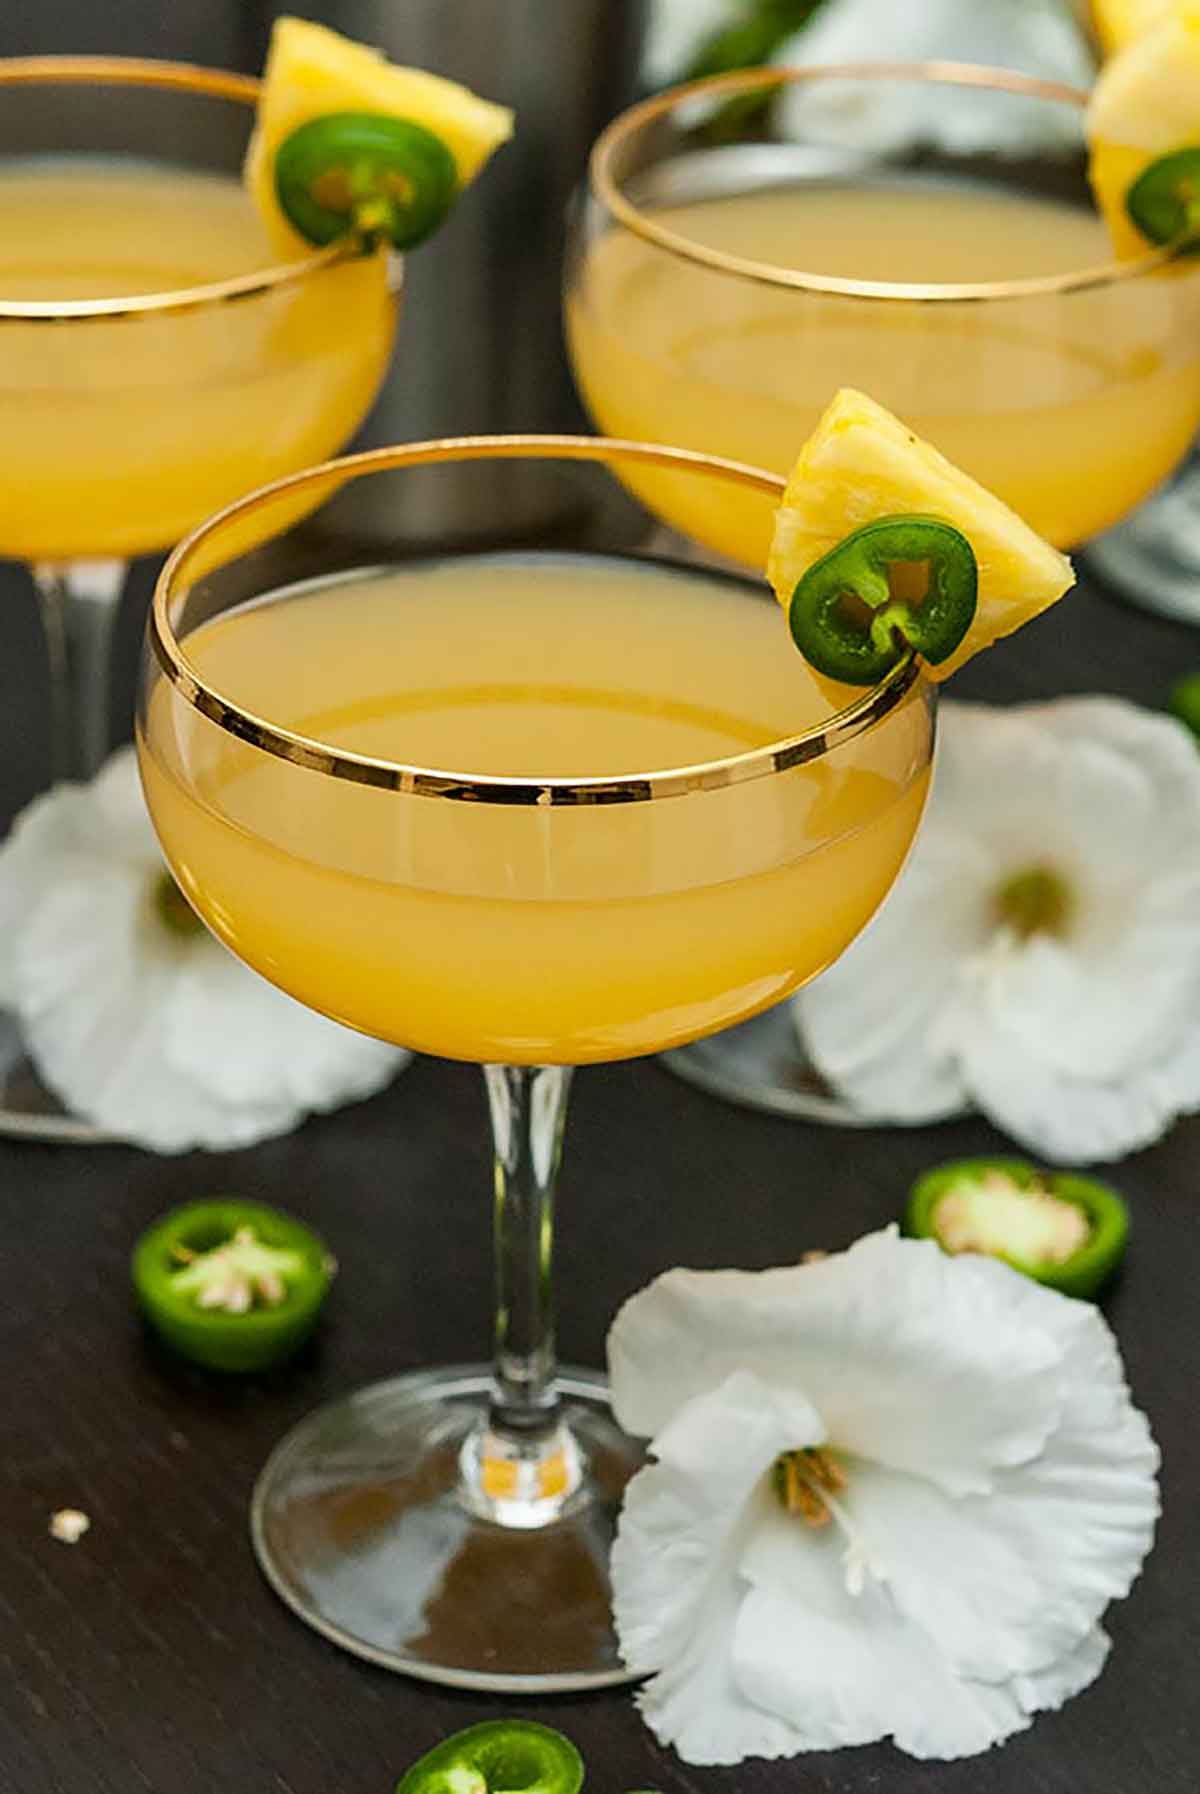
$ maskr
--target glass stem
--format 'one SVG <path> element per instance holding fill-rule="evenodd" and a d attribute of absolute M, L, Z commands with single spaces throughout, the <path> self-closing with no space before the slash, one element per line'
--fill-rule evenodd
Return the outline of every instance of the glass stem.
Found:
<path fill-rule="evenodd" d="M 485 1072 L 494 1143 L 494 1225 L 495 1299 L 493 1391 L 487 1418 L 465 1443 L 462 1461 L 465 1497 L 471 1507 L 504 1524 L 529 1527 L 550 1523 L 582 1479 L 580 1453 L 562 1420 L 556 1382 L 552 1272 L 554 1205 L 571 1068 L 487 1065 Z"/>
<path fill-rule="evenodd" d="M 35 564 L 31 570 L 38 596 L 48 652 L 50 687 L 51 770 L 53 783 L 89 780 L 100 769 L 110 749 L 111 650 L 114 627 L 127 570 L 124 562 L 106 560 Z"/>

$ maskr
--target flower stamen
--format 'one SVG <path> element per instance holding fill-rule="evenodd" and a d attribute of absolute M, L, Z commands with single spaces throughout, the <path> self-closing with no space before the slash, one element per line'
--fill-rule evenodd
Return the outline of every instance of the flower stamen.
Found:
<path fill-rule="evenodd" d="M 848 1486 L 844 1470 L 827 1448 L 803 1448 L 781 1454 L 776 1462 L 774 1476 L 776 1490 L 787 1511 L 801 1518 L 805 1525 L 815 1529 L 828 1525 L 833 1517 L 833 1509 L 826 1496 L 838 1494 Z"/>
<path fill-rule="evenodd" d="M 1050 866 L 1036 864 L 1018 871 L 1002 883 L 995 892 L 993 900 L 996 919 L 1024 942 L 1040 933 L 1060 938 L 1065 936 L 1075 908 L 1073 891 L 1062 875 Z"/>

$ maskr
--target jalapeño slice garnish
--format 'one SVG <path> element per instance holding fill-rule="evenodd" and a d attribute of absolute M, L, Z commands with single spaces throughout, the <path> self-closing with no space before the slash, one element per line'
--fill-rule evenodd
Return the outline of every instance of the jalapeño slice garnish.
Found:
<path fill-rule="evenodd" d="M 532 1721 L 511 1718 L 482 1722 L 446 1738 L 412 1765 L 397 1785 L 396 1794 L 579 1794 L 585 1774 L 579 1751 L 564 1734 Z"/>
<path fill-rule="evenodd" d="M 915 515 L 882 517 L 859 528 L 814 563 L 795 586 L 789 612 L 790 629 L 798 649 L 819 672 L 842 682 L 865 685 L 877 683 L 906 653 L 914 650 L 934 665 L 948 658 L 961 643 L 974 617 L 977 597 L 977 564 L 970 543 L 957 528 L 937 518 Z M 893 588 L 893 578 L 898 588 L 924 586 L 920 595 L 908 596 Z"/>
<path fill-rule="evenodd" d="M 1188 147 L 1167 154 L 1151 162 L 1130 186 L 1125 197 L 1126 210 L 1137 229 L 1154 244 L 1165 245 L 1177 243 L 1193 254 L 1200 246 L 1200 147 Z"/>
<path fill-rule="evenodd" d="M 438 136 L 414 121 L 382 114 L 346 112 L 315 117 L 293 131 L 280 145 L 275 162 L 275 185 L 280 206 L 294 228 L 310 242 L 323 246 L 354 233 L 370 239 L 383 238 L 399 249 L 411 247 L 429 235 L 447 214 L 459 189 L 457 166 L 450 150 Z"/>

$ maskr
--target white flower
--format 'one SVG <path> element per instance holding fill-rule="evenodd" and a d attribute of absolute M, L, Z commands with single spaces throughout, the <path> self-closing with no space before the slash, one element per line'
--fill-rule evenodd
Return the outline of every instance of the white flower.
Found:
<path fill-rule="evenodd" d="M 132 747 L 115 753 L 91 786 L 60 785 L 25 809 L 0 852 L 0 1004 L 18 1014 L 28 1049 L 44 1079 L 70 1109 L 117 1137 L 163 1152 L 243 1146 L 290 1129 L 310 1110 L 328 1110 L 382 1088 L 408 1056 L 312 1013 L 250 971 L 197 924 L 169 881 L 142 797 Z M 163 893 L 179 916 L 174 928 L 163 916 Z"/>
<path fill-rule="evenodd" d="M 1094 79 L 1094 59 L 1067 0 L 923 0 L 919 6 L 898 5 L 896 0 L 827 0 L 808 27 L 781 46 L 773 61 L 790 65 L 832 65 L 843 62 L 916 62 L 932 59 L 955 60 L 1007 68 L 1087 89 Z M 824 82 L 813 89 L 797 83 L 783 94 L 776 117 L 783 130 L 802 136 L 816 129 L 828 140 L 879 151 L 932 141 L 945 151 L 966 154 L 982 150 L 1019 152 L 1077 146 L 1081 135 L 1077 110 L 965 88 L 942 88 L 936 106 L 931 106 L 928 88 L 881 83 L 870 91 L 860 83 L 840 87 Z"/>
<path fill-rule="evenodd" d="M 1069 0 L 923 0 L 920 6 L 903 6 L 895 0 L 825 0 L 810 22 L 780 45 L 771 60 L 784 65 L 950 59 L 1004 67 L 1088 89 L 1094 79 L 1095 60 Z M 799 86 L 784 90 L 774 117 L 787 135 L 789 118 L 798 137 L 813 129 L 862 149 L 882 149 L 935 140 L 944 149 L 965 154 L 978 148 L 1023 150 L 1078 144 L 1078 117 L 1065 108 L 1058 112 L 1041 102 L 991 101 L 977 91 L 944 89 L 934 116 L 925 92 L 881 85 L 869 94 L 861 85 L 836 91 L 831 84 L 818 91 Z M 755 0 L 654 0 L 642 72 L 647 85 L 660 88 L 680 80 L 704 44 L 718 32 L 754 16 Z"/>
<path fill-rule="evenodd" d="M 680 81 L 703 45 L 717 33 L 745 18 L 747 11 L 746 0 L 653 0 L 648 26 L 642 64 L 642 78 L 647 85 L 655 88 L 668 86 Z"/>
<path fill-rule="evenodd" d="M 909 864 L 874 923 L 837 963 L 794 1000 L 805 1045 L 824 1074 L 867 1116 L 903 1122 L 936 1121 L 973 1104 L 1023 1144 L 1058 1162 L 1110 1160 L 1156 1139 L 1179 1114 L 1200 1107 L 1200 753 L 1181 725 L 1114 698 L 1082 698 L 1004 709 L 945 703 L 933 794 Z"/>
<path fill-rule="evenodd" d="M 1109 1648 L 1098 1622 L 1108 1602 L 1127 1593 L 1150 1545 L 1158 1509 L 1156 1451 L 1145 1419 L 1131 1404 L 1114 1338 L 1096 1308 L 1041 1287 L 993 1259 L 947 1257 L 931 1242 L 901 1240 L 890 1230 L 818 1263 L 758 1273 L 670 1271 L 621 1310 L 608 1341 L 614 1410 L 627 1430 L 651 1437 L 655 1460 L 629 1483 L 613 1557 L 614 1606 L 622 1651 L 629 1666 L 652 1676 L 638 1700 L 655 1735 L 691 1763 L 719 1764 L 891 1738 L 915 1757 L 955 1758 L 986 1750 L 1091 1683 Z M 781 1455 L 805 1497 L 789 1512 L 778 1490 Z"/>

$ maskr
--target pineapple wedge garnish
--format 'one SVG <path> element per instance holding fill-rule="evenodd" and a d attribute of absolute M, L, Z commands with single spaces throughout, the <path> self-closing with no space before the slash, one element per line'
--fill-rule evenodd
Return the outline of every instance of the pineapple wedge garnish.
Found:
<path fill-rule="evenodd" d="M 1126 212 L 1126 196 L 1132 183 L 1152 161 L 1179 148 L 1200 145 L 1200 0 L 1177 0 L 1166 17 L 1118 51 L 1101 70 L 1088 107 L 1086 128 L 1090 151 L 1089 175 L 1095 195 L 1108 226 L 1117 254 L 1123 258 L 1144 255 L 1151 246 Z"/>
<path fill-rule="evenodd" d="M 296 256 L 311 252 L 311 245 L 292 227 L 280 207 L 275 189 L 275 157 L 283 141 L 302 124 L 322 115 L 346 112 L 374 112 L 413 120 L 443 140 L 456 162 L 460 188 L 472 181 L 493 151 L 513 134 L 513 112 L 482 99 L 462 85 L 424 71 L 390 64 L 381 52 L 348 39 L 320 25 L 292 17 L 281 17 L 274 25 L 254 130 L 245 161 L 244 180 L 269 230 L 274 247 L 281 255 Z"/>
<path fill-rule="evenodd" d="M 1179 0 L 1091 0 L 1091 15 L 1095 32 L 1105 56 L 1109 56 L 1158 23 L 1177 6 Z"/>
<path fill-rule="evenodd" d="M 1027 526 L 1018 515 L 866 395 L 848 388 L 838 392 L 798 456 L 778 512 L 766 575 L 785 610 L 790 607 L 795 587 L 808 568 L 859 527 L 883 517 L 911 513 L 937 518 L 959 529 L 973 548 L 978 570 L 977 609 L 965 638 L 948 659 L 927 669 L 932 678 L 942 680 L 973 655 L 1018 628 L 1056 601 L 1075 581 L 1070 561 Z"/>

